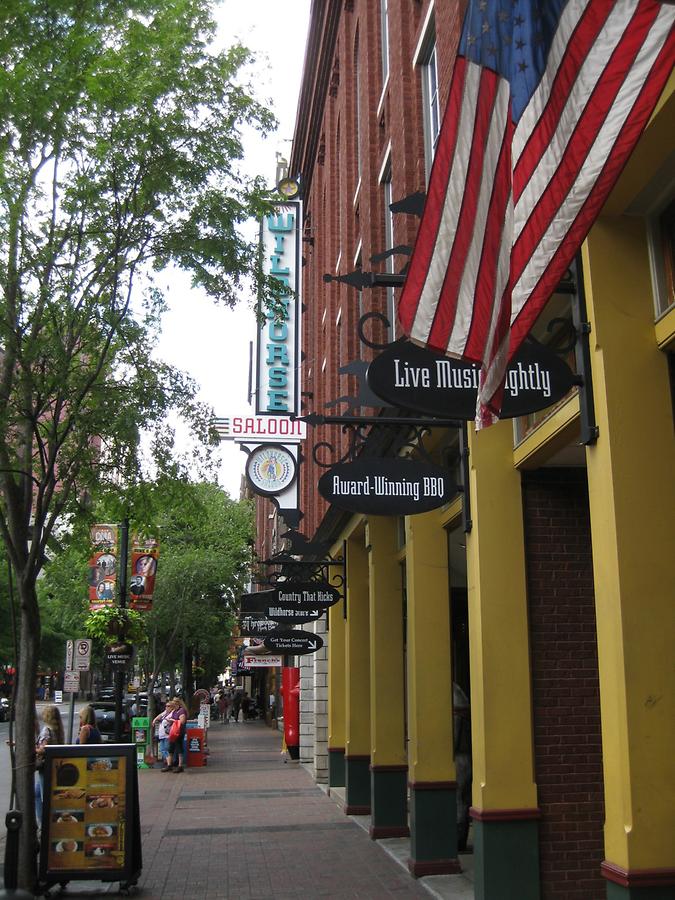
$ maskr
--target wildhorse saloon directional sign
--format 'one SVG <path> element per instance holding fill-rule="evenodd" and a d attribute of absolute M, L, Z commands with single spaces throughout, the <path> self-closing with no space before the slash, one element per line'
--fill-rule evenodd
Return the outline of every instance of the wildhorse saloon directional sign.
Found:
<path fill-rule="evenodd" d="M 439 355 L 405 340 L 400 340 L 393 343 L 370 363 L 366 375 L 367 384 L 373 392 L 387 403 L 430 416 L 473 420 L 476 413 L 476 403 L 479 380 L 479 368 L 476 364 Z M 511 418 L 528 414 L 552 405 L 565 396 L 578 379 L 561 358 L 536 341 L 529 340 L 521 347 L 506 371 L 504 400 L 499 418 Z"/>
<path fill-rule="evenodd" d="M 361 459 L 333 466 L 319 480 L 318 487 L 320 494 L 334 506 L 353 512 L 375 515 L 408 515 L 426 512 L 446 504 L 456 494 L 457 488 L 448 470 L 434 464 L 421 461 L 399 458 L 379 459 Z"/>

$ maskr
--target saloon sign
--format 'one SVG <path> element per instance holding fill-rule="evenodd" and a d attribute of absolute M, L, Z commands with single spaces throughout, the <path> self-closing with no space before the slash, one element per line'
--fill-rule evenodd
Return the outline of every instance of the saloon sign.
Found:
<path fill-rule="evenodd" d="M 370 363 L 366 376 L 368 385 L 373 392 L 385 401 L 399 407 L 432 416 L 473 420 L 475 416 L 480 367 L 476 364 L 439 355 L 401 339 L 391 345 Z M 562 359 L 537 342 L 529 339 L 520 349 L 506 371 L 504 399 L 500 418 L 511 418 L 528 414 L 552 405 L 562 398 L 578 380 Z"/>
<path fill-rule="evenodd" d="M 334 466 L 319 479 L 318 488 L 321 495 L 334 506 L 353 512 L 375 515 L 409 515 L 429 511 L 448 503 L 457 490 L 449 472 L 445 469 L 430 463 L 399 458 L 385 459 L 362 459 Z"/>

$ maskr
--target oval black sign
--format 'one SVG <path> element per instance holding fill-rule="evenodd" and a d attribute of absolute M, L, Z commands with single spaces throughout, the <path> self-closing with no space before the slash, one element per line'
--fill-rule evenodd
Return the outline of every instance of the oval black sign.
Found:
<path fill-rule="evenodd" d="M 444 356 L 403 339 L 394 343 L 371 362 L 366 373 L 366 380 L 370 389 L 386 402 L 399 407 L 432 416 L 453 419 L 474 420 L 480 371 L 477 364 Z M 531 338 L 522 345 L 506 372 L 504 399 L 500 418 L 511 418 L 523 415 L 548 407 L 562 398 L 576 382 L 576 377 L 562 359 Z"/>
<path fill-rule="evenodd" d="M 289 608 L 310 610 L 318 608 L 324 609 L 338 602 L 341 596 L 337 590 L 324 582 L 302 582 L 285 581 L 279 583 L 274 589 L 241 595 L 240 600 L 240 608 L 242 613 L 263 613 L 270 615 L 264 611 L 271 606 L 280 606 Z"/>
<path fill-rule="evenodd" d="M 276 596 L 276 602 L 282 605 L 292 606 L 298 609 L 309 609 L 317 607 L 326 608 L 337 603 L 341 596 L 337 590 L 324 582 L 307 582 L 303 583 L 289 581 L 278 584 L 275 590 Z"/>
<path fill-rule="evenodd" d="M 276 633 L 265 638 L 264 645 L 268 650 L 278 653 L 292 655 L 299 655 L 311 653 L 318 651 L 323 645 L 323 640 L 320 636 L 309 632 L 297 630 L 287 630 Z"/>
<path fill-rule="evenodd" d="M 430 463 L 398 458 L 385 459 L 362 459 L 334 466 L 319 479 L 318 488 L 322 496 L 336 507 L 350 511 L 375 515 L 407 515 L 425 512 L 441 506 L 448 502 L 456 492 L 457 488 L 447 470 Z"/>

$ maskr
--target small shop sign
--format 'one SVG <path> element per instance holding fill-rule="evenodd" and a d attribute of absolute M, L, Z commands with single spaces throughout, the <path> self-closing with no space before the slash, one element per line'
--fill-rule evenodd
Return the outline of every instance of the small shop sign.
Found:
<path fill-rule="evenodd" d="M 276 655 L 257 656 L 253 655 L 243 655 L 243 668 L 247 669 L 277 667 L 281 667 L 283 664 L 283 660 L 282 656 Z"/>
<path fill-rule="evenodd" d="M 393 343 L 370 363 L 366 376 L 367 384 L 375 394 L 387 403 L 422 414 L 449 419 L 474 420 L 480 372 L 478 364 L 441 355 L 403 339 Z M 533 340 L 528 340 L 520 349 L 506 371 L 504 399 L 500 418 L 511 418 L 529 414 L 552 405 L 565 396 L 578 379 L 562 359 L 546 347 Z"/>
<path fill-rule="evenodd" d="M 319 492 L 331 505 L 353 512 L 375 515 L 408 515 L 426 512 L 446 504 L 456 494 L 457 488 L 448 470 L 434 464 L 421 461 L 398 458 L 384 459 L 373 458 L 338 464 L 327 471 L 320 479 L 318 485 Z"/>
<path fill-rule="evenodd" d="M 242 637 L 263 637 L 279 629 L 279 623 L 270 619 L 261 617 L 259 618 L 254 615 L 247 615 L 241 617 L 239 625 L 239 632 Z"/>

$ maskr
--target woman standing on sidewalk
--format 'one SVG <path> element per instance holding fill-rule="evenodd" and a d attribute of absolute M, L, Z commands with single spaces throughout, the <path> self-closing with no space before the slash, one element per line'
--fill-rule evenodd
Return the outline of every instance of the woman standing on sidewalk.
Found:
<path fill-rule="evenodd" d="M 152 723 L 153 728 L 158 724 L 159 751 L 160 757 L 163 761 L 163 766 L 160 771 L 164 772 L 171 771 L 172 767 L 173 761 L 169 754 L 169 733 L 173 719 L 174 703 L 172 700 L 168 700 L 163 711 L 156 716 Z"/>
<path fill-rule="evenodd" d="M 64 731 L 59 708 L 53 704 L 44 708 L 42 715 L 43 724 L 38 735 L 36 745 L 36 769 L 35 792 L 35 810 L 38 828 L 41 828 L 42 822 L 44 787 L 44 746 L 51 744 L 65 744 Z"/>
<path fill-rule="evenodd" d="M 175 696 L 172 701 L 171 724 L 172 729 L 178 723 L 178 734 L 173 737 L 170 736 L 169 749 L 169 755 L 173 760 L 177 754 L 178 760 L 178 764 L 171 767 L 171 771 L 175 773 L 183 772 L 183 743 L 185 734 L 188 712 L 182 700 Z"/>

